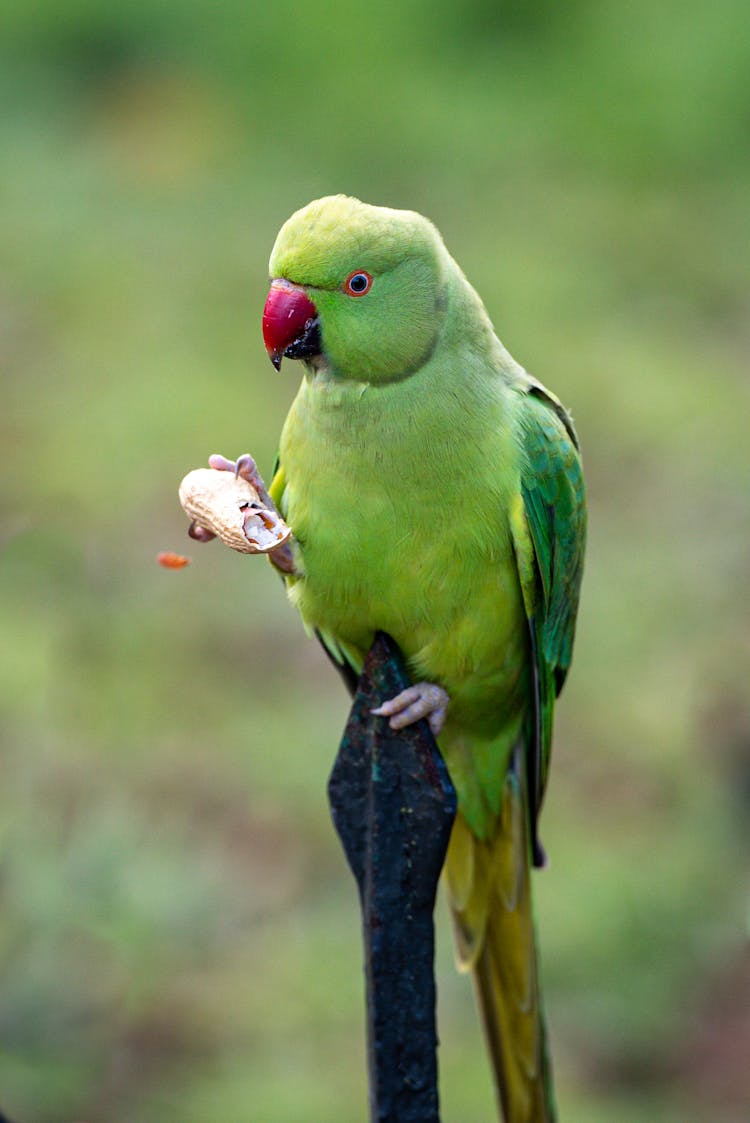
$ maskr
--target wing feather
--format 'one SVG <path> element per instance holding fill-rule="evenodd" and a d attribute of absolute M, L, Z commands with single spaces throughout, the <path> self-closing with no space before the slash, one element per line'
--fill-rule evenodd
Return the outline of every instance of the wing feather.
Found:
<path fill-rule="evenodd" d="M 577 438 L 571 419 L 557 398 L 531 377 L 520 392 L 517 433 L 521 452 L 520 502 L 511 512 L 511 525 L 530 638 L 532 661 L 532 717 L 528 734 L 527 771 L 535 862 L 544 862 L 536 835 L 536 821 L 545 787 L 550 755 L 554 702 L 561 689 L 571 662 L 582 574 L 586 532 L 585 490 Z"/>

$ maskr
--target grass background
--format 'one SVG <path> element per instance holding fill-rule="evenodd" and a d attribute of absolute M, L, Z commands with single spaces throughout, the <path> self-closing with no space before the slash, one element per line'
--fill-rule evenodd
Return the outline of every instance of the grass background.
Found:
<path fill-rule="evenodd" d="M 476 0 L 260 5 L 254 0 L 134 0 L 120 7 L 89 0 L 8 0 L 0 13 L 0 433 L 3 469 L 0 570 L 0 1105 L 18 1123 L 352 1122 L 366 1117 L 359 921 L 353 886 L 328 819 L 324 787 L 348 707 L 344 692 L 315 645 L 306 640 L 269 566 L 214 547 L 192 549 L 194 565 L 177 574 L 156 567 L 157 550 L 187 548 L 176 483 L 212 451 L 252 451 L 267 472 L 298 375 L 292 366 L 274 375 L 259 340 L 268 254 L 281 221 L 314 196 L 339 191 L 428 214 L 481 294 L 507 347 L 572 407 L 583 443 L 590 498 L 591 534 L 575 665 L 559 709 L 553 774 L 542 828 L 552 868 L 535 879 L 561 1118 L 578 1123 L 740 1123 L 750 1104 L 750 976 L 747 842 L 750 789 L 747 586 L 750 575 L 747 231 L 750 184 L 750 51 L 744 3 Z M 492 1096 L 468 984 L 453 974 L 448 921 L 440 907 L 441 1096 L 445 1123 L 479 1123 L 492 1117 Z"/>

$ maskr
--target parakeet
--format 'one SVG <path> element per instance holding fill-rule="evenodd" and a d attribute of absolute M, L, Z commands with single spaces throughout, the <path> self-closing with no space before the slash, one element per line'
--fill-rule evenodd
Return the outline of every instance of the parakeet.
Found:
<path fill-rule="evenodd" d="M 264 343 L 277 370 L 284 356 L 303 362 L 303 380 L 283 428 L 270 496 L 294 532 L 292 554 L 281 559 L 291 600 L 336 661 L 353 677 L 379 629 L 393 637 L 405 656 L 414 687 L 376 710 L 398 728 L 425 716 L 430 721 L 457 792 L 459 809 L 443 871 L 454 923 L 459 968 L 473 973 L 502 1113 L 507 1123 L 548 1123 L 555 1115 L 540 989 L 530 889 L 530 865 L 544 863 L 536 825 L 548 773 L 554 703 L 570 666 L 583 560 L 586 522 L 584 484 L 574 424 L 556 396 L 522 368 L 503 347 L 476 292 L 449 254 L 434 224 L 415 212 L 371 206 L 343 195 L 314 200 L 284 223 L 270 257 L 271 286 L 263 317 Z"/>

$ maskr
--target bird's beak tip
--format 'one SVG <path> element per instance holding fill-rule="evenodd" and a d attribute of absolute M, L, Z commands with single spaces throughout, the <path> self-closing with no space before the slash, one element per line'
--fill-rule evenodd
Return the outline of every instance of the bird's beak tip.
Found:
<path fill-rule="evenodd" d="M 264 343 L 271 362 L 276 370 L 280 369 L 283 356 L 299 358 L 308 353 L 300 348 L 307 338 L 311 323 L 317 319 L 317 309 L 302 287 L 281 279 L 272 281 L 262 316 L 262 331 Z"/>

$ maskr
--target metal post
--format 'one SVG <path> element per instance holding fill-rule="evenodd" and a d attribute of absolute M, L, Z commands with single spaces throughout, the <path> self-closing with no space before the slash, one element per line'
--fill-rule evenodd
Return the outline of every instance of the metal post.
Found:
<path fill-rule="evenodd" d="M 328 789 L 333 820 L 359 888 L 362 909 L 365 961 L 371 1123 L 439 1123 L 436 1050 L 433 913 L 436 890 L 456 811 L 456 794 L 428 723 L 423 720 L 398 732 L 390 729 L 386 718 L 376 717 L 370 711 L 411 684 L 398 648 L 388 635 L 379 632 L 366 659 Z"/>

